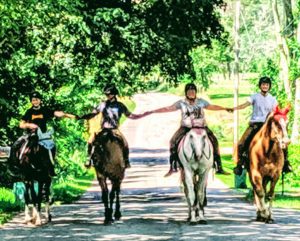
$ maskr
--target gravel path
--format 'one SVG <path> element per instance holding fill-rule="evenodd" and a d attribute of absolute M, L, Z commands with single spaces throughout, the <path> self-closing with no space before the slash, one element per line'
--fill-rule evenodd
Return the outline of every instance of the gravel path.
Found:
<path fill-rule="evenodd" d="M 253 205 L 242 200 L 240 195 L 230 190 L 214 177 L 210 176 L 208 191 L 208 206 L 205 211 L 209 224 L 191 226 L 187 224 L 187 206 L 180 188 L 179 173 L 167 178 L 162 177 L 168 171 L 168 141 L 178 126 L 180 116 L 178 112 L 164 114 L 155 114 L 139 120 L 127 120 L 121 128 L 127 138 L 131 148 L 130 155 L 132 167 L 126 171 L 126 177 L 122 185 L 121 207 L 123 212 L 122 220 L 110 226 L 103 226 L 103 206 L 100 200 L 100 189 L 96 181 L 77 203 L 52 207 L 53 221 L 40 227 L 31 227 L 23 224 L 23 214 L 18 215 L 10 222 L 0 228 L 0 240 L 28 240 L 32 241 L 45 240 L 70 240 L 74 241 L 85 240 L 196 240 L 300 240 L 300 212 L 288 209 L 274 209 L 275 224 L 264 224 L 254 221 L 256 213 Z M 137 104 L 136 113 L 171 104 L 179 98 L 168 94 L 149 93 L 136 95 L 135 100 Z"/>

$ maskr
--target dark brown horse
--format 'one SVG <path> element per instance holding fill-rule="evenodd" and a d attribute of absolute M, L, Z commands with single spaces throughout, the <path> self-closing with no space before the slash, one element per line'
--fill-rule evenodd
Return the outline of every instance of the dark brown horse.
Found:
<path fill-rule="evenodd" d="M 25 223 L 32 223 L 36 225 L 42 225 L 41 212 L 41 204 L 44 197 L 45 201 L 45 215 L 47 221 L 51 221 L 50 206 L 50 188 L 52 179 L 49 175 L 49 167 L 51 160 L 51 155 L 54 159 L 54 149 L 50 154 L 48 149 L 39 144 L 39 138 L 37 133 L 31 133 L 27 138 L 20 141 L 17 145 L 12 147 L 9 163 L 15 167 L 15 171 L 17 167 L 20 180 L 24 183 L 25 187 L 24 197 L 25 201 Z M 38 184 L 38 192 L 36 193 L 34 186 L 36 180 Z M 31 216 L 30 203 L 33 203 L 32 214 Z"/>
<path fill-rule="evenodd" d="M 249 174 L 250 179 L 254 192 L 255 202 L 257 209 L 257 221 L 262 221 L 267 223 L 271 223 L 274 221 L 272 217 L 272 201 L 275 196 L 274 190 L 277 182 L 282 172 L 284 161 L 284 156 L 283 149 L 287 148 L 290 141 L 287 134 L 287 114 L 289 110 L 289 107 L 281 110 L 277 107 L 270 113 L 265 123 L 260 130 L 254 137 L 250 145 L 249 150 L 250 165 Z M 270 182 L 270 189 L 266 188 Z"/>
<path fill-rule="evenodd" d="M 116 198 L 114 216 L 115 220 L 119 220 L 121 218 L 120 203 L 120 190 L 121 184 L 125 174 L 124 144 L 118 137 L 114 135 L 113 131 L 109 130 L 104 130 L 97 135 L 94 142 L 94 146 L 95 148 L 92 157 L 93 160 L 97 178 L 102 191 L 102 200 L 104 204 L 105 210 L 105 218 L 104 223 L 105 225 L 110 224 L 114 221 L 113 216 L 113 209 L 114 201 Z M 110 192 L 108 188 L 107 179 L 111 181 L 112 186 Z"/>

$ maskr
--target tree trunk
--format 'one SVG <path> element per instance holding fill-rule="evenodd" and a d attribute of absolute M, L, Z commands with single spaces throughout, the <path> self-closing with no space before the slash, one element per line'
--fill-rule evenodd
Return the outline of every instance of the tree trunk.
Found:
<path fill-rule="evenodd" d="M 288 37 L 292 37 L 294 34 L 293 18 L 292 7 L 292 0 L 283 0 L 284 11 L 285 15 L 285 22 L 284 27 L 283 34 Z"/>
<path fill-rule="evenodd" d="M 294 114 L 294 118 L 292 130 L 291 142 L 295 144 L 295 143 L 299 143 L 299 136 L 300 118 L 300 79 L 299 77 L 296 81 L 296 90 L 295 95 L 294 110 L 295 108 Z"/>
<path fill-rule="evenodd" d="M 275 30 L 277 41 L 278 47 L 279 45 L 280 57 L 280 78 L 283 82 L 285 90 L 286 93 L 289 100 L 293 99 L 292 98 L 292 96 L 289 78 L 289 64 L 290 60 L 289 55 L 289 49 L 285 37 L 281 35 L 281 30 L 279 14 L 278 13 L 277 0 L 272 0 L 272 6 L 275 29 Z"/>
<path fill-rule="evenodd" d="M 241 4 L 239 0 L 237 0 L 236 3 L 235 19 L 234 32 L 235 45 L 234 50 L 235 54 L 234 69 L 234 106 L 238 106 L 239 102 L 238 99 L 239 79 L 239 63 L 240 43 L 240 38 L 239 33 L 240 25 L 240 21 L 239 16 L 240 18 L 240 12 Z M 234 159 L 236 163 L 237 161 L 238 145 L 238 130 L 239 124 L 238 120 L 239 114 L 238 116 L 238 111 L 235 111 L 234 114 Z"/>

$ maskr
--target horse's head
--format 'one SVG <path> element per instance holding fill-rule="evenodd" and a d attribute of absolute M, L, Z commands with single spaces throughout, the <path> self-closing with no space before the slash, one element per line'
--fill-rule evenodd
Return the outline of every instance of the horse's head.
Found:
<path fill-rule="evenodd" d="M 281 148 L 284 149 L 287 147 L 290 142 L 287 131 L 287 127 L 288 119 L 287 114 L 291 108 L 289 104 L 286 108 L 281 109 L 277 106 L 275 107 L 271 116 L 271 117 L 273 120 L 271 127 L 272 138 L 273 138 L 278 141 Z"/>

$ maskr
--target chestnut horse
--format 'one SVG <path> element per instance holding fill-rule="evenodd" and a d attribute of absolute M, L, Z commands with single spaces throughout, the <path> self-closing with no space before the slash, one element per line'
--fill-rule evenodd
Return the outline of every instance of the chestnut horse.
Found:
<path fill-rule="evenodd" d="M 102 191 L 102 200 L 104 204 L 105 210 L 105 217 L 104 224 L 106 225 L 111 224 L 114 220 L 118 220 L 121 218 L 120 203 L 120 192 L 121 184 L 125 174 L 124 144 L 123 143 L 118 136 L 115 136 L 112 130 L 106 129 L 96 135 L 94 143 L 94 148 L 92 158 L 98 181 Z M 112 186 L 110 192 L 108 188 L 107 179 L 111 181 Z M 113 220 L 113 207 L 115 198 L 116 199 L 114 216 Z"/>
<path fill-rule="evenodd" d="M 284 161 L 284 154 L 283 149 L 287 148 L 290 141 L 287 132 L 287 114 L 289 110 L 289 107 L 281 110 L 277 107 L 269 115 L 266 121 L 262 127 L 254 137 L 249 146 L 249 154 L 250 164 L 249 173 L 250 181 L 252 185 L 254 193 L 256 208 L 257 206 L 257 221 L 262 221 L 267 223 L 271 223 L 274 221 L 272 217 L 272 201 L 275 196 L 274 190 L 277 182 L 282 172 Z M 270 182 L 270 189 L 266 188 Z"/>
<path fill-rule="evenodd" d="M 206 224 L 207 222 L 204 216 L 204 208 L 206 201 L 206 186 L 209 172 L 213 165 L 213 149 L 205 129 L 203 128 L 192 128 L 183 138 L 180 142 L 178 148 L 178 155 L 181 166 L 181 175 L 184 186 L 184 190 L 186 197 L 189 212 L 188 217 L 188 221 L 192 224 Z"/>

